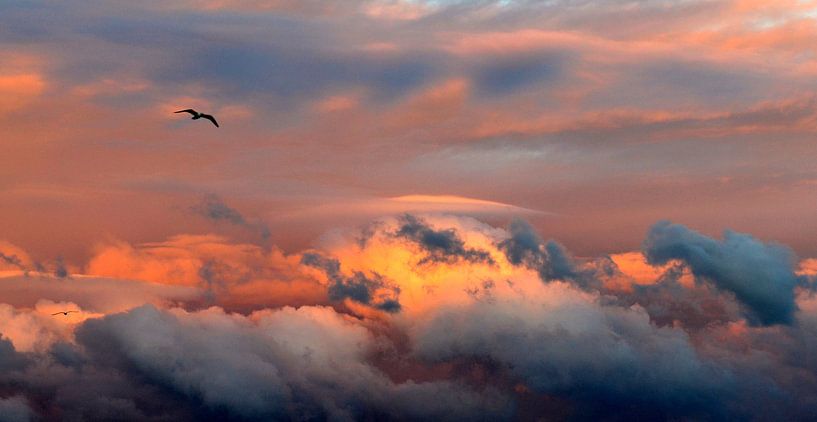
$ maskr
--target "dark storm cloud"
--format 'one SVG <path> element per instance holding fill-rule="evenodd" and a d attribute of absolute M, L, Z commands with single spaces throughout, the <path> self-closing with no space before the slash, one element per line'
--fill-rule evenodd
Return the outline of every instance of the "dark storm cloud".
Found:
<path fill-rule="evenodd" d="M 362 272 L 356 271 L 350 276 L 345 276 L 340 270 L 340 263 L 337 259 L 329 258 L 317 253 L 306 253 L 302 255 L 301 264 L 320 269 L 325 272 L 330 281 L 328 292 L 330 299 L 334 301 L 342 301 L 347 298 L 352 300 L 390 313 L 399 312 L 401 308 L 399 301 L 400 289 L 387 282 L 380 274 L 372 273 L 369 277 Z"/>
<path fill-rule="evenodd" d="M 591 273 L 578 268 L 569 254 L 561 245 L 552 240 L 544 242 L 531 226 L 522 219 L 514 219 L 508 228 L 511 236 L 497 245 L 499 249 L 503 251 L 510 262 L 515 265 L 522 265 L 537 271 L 543 281 L 562 280 L 574 281 L 583 288 L 591 288 L 597 285 L 597 281 Z"/>
<path fill-rule="evenodd" d="M 463 241 L 454 229 L 447 229 L 435 230 L 422 219 L 412 215 L 406 214 L 400 218 L 400 226 L 394 234 L 394 236 L 412 241 L 420 246 L 427 255 L 419 261 L 420 264 L 431 263 L 453 263 L 459 260 L 463 260 L 473 263 L 479 263 L 494 264 L 494 260 L 487 251 L 471 248 L 466 248 Z"/>
<path fill-rule="evenodd" d="M 719 289 L 732 293 L 747 309 L 751 321 L 765 325 L 776 324 L 791 324 L 797 307 L 794 298 L 794 288 L 798 281 L 793 269 L 795 258 L 791 250 L 781 245 L 761 242 L 749 235 L 726 231 L 722 241 L 707 237 L 680 225 L 665 221 L 658 223 L 651 228 L 643 245 L 644 254 L 652 264 L 663 264 L 675 259 L 681 260 L 689 266 L 693 274 L 710 282 Z"/>

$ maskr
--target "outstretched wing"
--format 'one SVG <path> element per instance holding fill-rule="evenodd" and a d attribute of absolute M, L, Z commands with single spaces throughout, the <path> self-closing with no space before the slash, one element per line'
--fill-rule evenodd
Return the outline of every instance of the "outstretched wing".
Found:
<path fill-rule="evenodd" d="M 219 125 L 216 120 L 212 115 L 205 114 L 201 114 L 200 117 L 203 118 L 210 120 L 216 127 L 219 127 Z"/>
<path fill-rule="evenodd" d="M 186 112 L 189 113 L 194 116 L 199 115 L 197 114 L 199 113 L 192 109 L 187 109 L 183 110 L 176 111 L 173 113 L 182 113 Z"/>
<path fill-rule="evenodd" d="M 54 316 L 59 315 L 64 313 L 62 312 L 56 312 L 58 313 L 53 313 L 50 315 Z"/>

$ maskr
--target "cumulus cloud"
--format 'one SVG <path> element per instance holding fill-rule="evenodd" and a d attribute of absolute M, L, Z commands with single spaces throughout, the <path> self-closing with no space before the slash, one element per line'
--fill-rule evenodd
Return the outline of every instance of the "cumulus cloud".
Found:
<path fill-rule="evenodd" d="M 510 237 L 497 245 L 505 254 L 510 262 L 516 265 L 524 265 L 538 272 L 543 281 L 562 280 L 573 280 L 583 287 L 587 288 L 594 284 L 595 280 L 588 274 L 579 269 L 567 251 L 559 244 L 552 240 L 545 243 L 528 223 L 520 219 L 514 219 L 509 226 Z"/>
<path fill-rule="evenodd" d="M 676 258 L 688 264 L 693 274 L 710 282 L 719 289 L 733 294 L 747 309 L 752 321 L 762 324 L 789 324 L 793 322 L 796 309 L 794 289 L 797 284 L 797 278 L 794 272 L 795 258 L 791 250 L 781 245 L 761 242 L 749 235 L 726 230 L 722 241 L 715 240 L 682 226 L 664 221 L 652 227 L 643 246 L 644 252 L 651 263 L 663 264 Z"/>
<path fill-rule="evenodd" d="M 475 302 L 469 305 L 438 310 L 429 320 L 418 325 L 412 332 L 416 345 L 416 352 L 421 358 L 436 361 L 446 361 L 463 357 L 488 358 L 499 363 L 501 368 L 527 387 L 541 394 L 566 396 L 579 402 L 578 415 L 587 418 L 608 414 L 664 418 L 672 416 L 697 416 L 718 414 L 731 381 L 729 371 L 699 358 L 685 331 L 677 329 L 655 327 L 642 309 L 601 306 L 595 297 L 583 294 L 562 283 L 543 285 L 545 301 L 527 299 L 521 294 L 497 300 L 491 303 Z"/>
<path fill-rule="evenodd" d="M 228 314 L 217 308 L 191 313 L 177 309 L 165 311 L 146 305 L 125 313 L 89 321 L 77 329 L 77 343 L 81 348 L 59 343 L 49 356 L 23 356 L 7 349 L 9 356 L 24 360 L 13 374 L 7 372 L 0 381 L 14 381 L 29 394 L 57 409 L 65 417 L 76 419 L 111 417 L 146 420 L 220 418 L 244 420 L 264 420 L 268 418 L 354 420 L 371 417 L 454 420 L 492 415 L 500 418 L 508 409 L 506 400 L 491 391 L 477 392 L 458 382 L 393 382 L 366 359 L 377 347 L 377 341 L 365 327 L 329 308 L 309 307 L 264 311 L 247 316 Z M 445 397 L 446 401 L 430 404 L 435 398 Z M 53 375 L 44 379 L 37 378 L 49 373 Z"/>
<path fill-rule="evenodd" d="M 810 289 L 795 289 L 789 324 L 757 324 L 758 316 L 742 297 L 710 277 L 738 277 L 729 271 L 701 270 L 713 267 L 756 271 L 792 257 L 783 248 L 745 236 L 717 241 L 670 223 L 660 223 L 647 235 L 644 257 L 636 252 L 579 260 L 553 241 L 551 248 L 527 223 L 517 221 L 502 229 L 471 218 L 428 214 L 384 218 L 362 228 L 331 232 L 307 252 L 285 254 L 219 238 L 182 236 L 152 245 L 104 245 L 85 270 L 119 270 L 131 281 L 76 275 L 64 280 L 46 274 L 0 278 L 5 305 L 0 305 L 0 391 L 26 402 L 32 417 L 51 419 L 123 418 L 128 420 L 405 419 L 510 419 L 543 418 L 586 420 L 612 417 L 661 419 L 804 418 L 817 408 L 816 361 L 805 352 L 817 344 L 817 305 Z M 308 279 L 316 302 L 290 307 L 280 284 Z M 243 289 L 249 282 L 253 306 L 236 306 L 234 289 Z M 483 252 L 493 260 L 467 259 L 470 250 Z M 50 316 L 59 309 L 78 309 L 68 318 Z M 696 258 L 687 249 L 709 254 Z"/>

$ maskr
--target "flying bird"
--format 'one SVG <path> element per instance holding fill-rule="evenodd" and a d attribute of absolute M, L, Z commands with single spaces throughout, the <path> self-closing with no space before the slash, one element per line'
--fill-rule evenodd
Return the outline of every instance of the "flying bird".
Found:
<path fill-rule="evenodd" d="M 77 313 L 80 311 L 74 310 L 70 310 L 68 311 L 62 311 L 51 314 L 53 316 L 59 315 L 61 314 L 66 316 L 70 313 Z"/>
<path fill-rule="evenodd" d="M 213 116 L 208 114 L 200 113 L 192 109 L 186 109 L 184 110 L 180 110 L 173 113 L 189 113 L 193 116 L 192 119 L 195 120 L 202 118 L 209 120 L 217 127 L 219 127 L 219 125 L 216 120 Z"/>

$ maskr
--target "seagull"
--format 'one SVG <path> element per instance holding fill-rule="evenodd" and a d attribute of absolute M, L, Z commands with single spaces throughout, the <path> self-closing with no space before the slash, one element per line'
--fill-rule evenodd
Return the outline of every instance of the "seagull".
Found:
<path fill-rule="evenodd" d="M 202 118 L 210 120 L 216 127 L 220 127 L 216 120 L 213 116 L 208 114 L 200 113 L 192 109 L 187 109 L 183 110 L 180 110 L 173 113 L 182 113 L 186 112 L 191 114 L 193 116 L 192 119 L 195 120 Z"/>
<path fill-rule="evenodd" d="M 76 313 L 80 312 L 76 310 L 71 310 L 69 311 L 62 311 L 51 314 L 53 316 L 59 315 L 61 314 L 66 316 L 70 313 Z"/>

